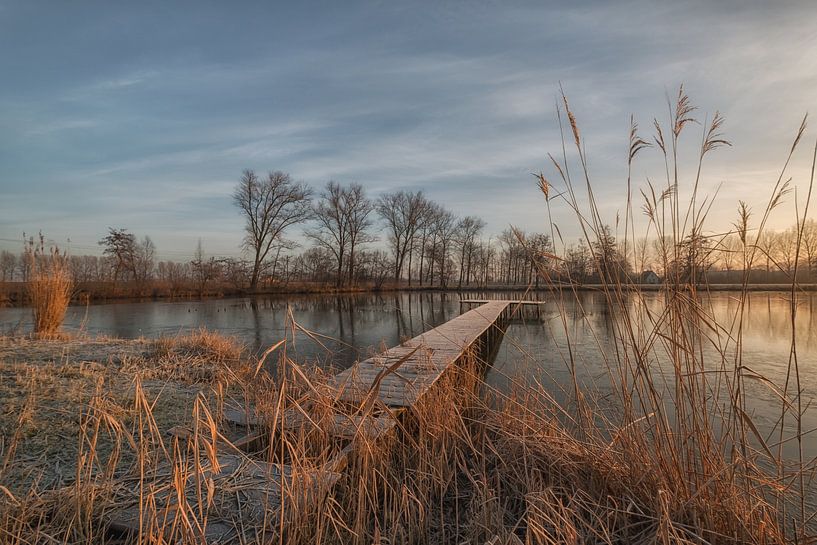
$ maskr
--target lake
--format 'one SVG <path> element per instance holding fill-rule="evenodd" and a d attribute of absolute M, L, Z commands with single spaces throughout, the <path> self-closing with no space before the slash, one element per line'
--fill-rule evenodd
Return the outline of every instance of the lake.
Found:
<path fill-rule="evenodd" d="M 316 334 L 317 341 L 300 332 L 288 347 L 288 356 L 301 363 L 316 363 L 343 368 L 381 348 L 391 346 L 455 317 L 460 311 L 459 298 L 519 298 L 519 294 L 484 293 L 398 292 L 377 294 L 305 295 L 189 301 L 131 302 L 70 307 L 64 329 L 128 338 L 168 336 L 202 327 L 241 338 L 251 350 L 259 353 L 291 332 L 289 313 L 300 326 Z M 611 387 L 604 369 L 614 353 L 613 324 L 616 318 L 602 293 L 584 292 L 557 299 L 555 294 L 540 292 L 528 297 L 547 302 L 538 314 L 530 311 L 510 325 L 486 381 L 502 390 L 508 390 L 512 381 L 541 381 L 560 402 L 568 397 L 562 390 L 570 385 L 570 354 L 581 382 L 605 394 Z M 791 338 L 791 318 L 787 292 L 754 292 L 749 295 L 745 311 L 742 364 L 781 387 L 785 383 Z M 817 294 L 803 294 L 798 298 L 797 345 L 804 405 L 817 399 Z M 731 325 L 739 303 L 734 292 L 716 292 L 701 299 L 701 303 L 724 330 L 707 334 L 703 349 L 707 361 L 716 362 L 720 352 L 733 353 L 736 328 Z M 779 415 L 779 398 L 761 381 L 746 381 L 748 406 L 762 429 L 770 429 Z M 4 308 L 0 310 L 0 332 L 29 331 L 31 326 L 30 308 Z M 646 308 L 658 313 L 665 301 L 660 293 L 644 293 Z M 817 428 L 817 411 L 811 410 L 803 422 L 803 429 Z M 812 437 L 806 444 L 806 454 L 817 457 L 817 441 Z M 671 375 L 671 367 L 659 361 L 652 373 Z"/>

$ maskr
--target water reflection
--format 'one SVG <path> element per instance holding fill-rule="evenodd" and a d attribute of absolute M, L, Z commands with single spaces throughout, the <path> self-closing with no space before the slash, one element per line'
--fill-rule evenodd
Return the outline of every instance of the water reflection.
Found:
<path fill-rule="evenodd" d="M 399 293 L 245 298 L 197 301 L 118 303 L 69 308 L 65 328 L 128 338 L 170 335 L 203 327 L 241 338 L 252 351 L 261 351 L 286 336 L 289 313 L 302 327 L 321 335 L 319 344 L 300 332 L 288 347 L 288 355 L 300 363 L 318 363 L 344 367 L 382 347 L 392 346 L 459 315 L 459 298 L 518 298 L 518 294 L 482 293 L 404 292 Z M 507 391 L 512 380 L 536 380 L 547 386 L 560 401 L 568 399 L 573 369 L 583 384 L 605 390 L 612 389 L 604 367 L 614 363 L 618 343 L 613 341 L 620 315 L 599 292 L 584 292 L 559 299 L 544 291 L 530 297 L 548 301 L 540 314 L 530 313 L 510 326 L 487 381 Z M 785 382 L 792 336 L 792 324 L 788 292 L 751 293 L 744 308 L 741 363 L 780 386 Z M 720 292 L 701 298 L 698 303 L 715 318 L 722 330 L 698 330 L 694 324 L 686 324 L 690 336 L 701 340 L 705 357 L 713 366 L 723 354 L 734 354 L 737 331 L 734 320 L 739 313 L 739 301 L 734 294 Z M 799 294 L 795 330 L 805 405 L 817 395 L 817 333 L 815 326 L 816 307 L 814 294 Z M 778 400 L 762 382 L 747 383 L 747 394 L 759 419 L 772 424 L 778 416 Z M 0 309 L 0 331 L 30 330 L 30 309 Z M 651 329 L 650 323 L 667 302 L 658 293 L 645 295 L 645 314 L 633 314 L 644 323 L 636 328 L 637 335 L 646 336 Z M 653 372 L 660 374 L 668 371 L 666 362 L 655 361 Z M 817 427 L 817 421 L 808 421 L 804 426 Z"/>
<path fill-rule="evenodd" d="M 342 364 L 382 344 L 392 345 L 446 321 L 459 314 L 459 298 L 514 297 L 519 295 L 475 292 L 460 294 L 437 292 L 402 293 L 244 298 L 198 301 L 121 303 L 71 307 L 66 318 L 65 328 L 128 338 L 168 335 L 202 327 L 238 336 L 253 350 L 261 350 L 284 336 L 288 306 L 295 320 L 305 328 L 338 340 L 337 345 L 355 347 L 336 363 Z M 607 302 L 603 294 L 582 291 L 577 297 L 567 296 L 558 305 L 550 293 L 537 293 L 531 297 L 550 301 L 538 320 L 535 315 L 511 326 L 508 337 L 530 349 L 545 348 L 555 357 L 553 347 L 563 347 L 569 337 L 578 348 L 591 343 L 595 351 L 610 347 L 618 313 Z M 744 352 L 763 367 L 772 370 L 787 358 L 792 335 L 788 293 L 751 293 L 744 310 L 743 333 Z M 812 363 L 817 347 L 815 295 L 805 294 L 798 297 L 798 312 L 795 328 L 799 354 Z M 700 302 L 722 327 L 730 328 L 739 308 L 737 297 L 723 291 L 704 298 Z M 31 329 L 30 309 L 0 308 L 0 331 Z M 646 294 L 646 308 L 658 314 L 665 303 L 660 294 Z M 302 343 L 300 354 L 306 359 L 318 353 Z"/>
<path fill-rule="evenodd" d="M 616 388 L 607 369 L 615 369 L 623 342 L 615 342 L 614 335 L 626 333 L 627 329 L 621 327 L 622 313 L 615 310 L 601 293 L 582 293 L 548 305 L 540 321 L 515 322 L 510 326 L 504 343 L 487 377 L 488 382 L 499 389 L 507 391 L 518 381 L 524 384 L 539 383 L 560 403 L 567 404 L 573 399 L 573 372 L 585 392 L 593 388 L 603 399 Z M 732 293 L 715 293 L 697 300 L 678 304 L 699 305 L 709 318 L 662 325 L 660 332 L 674 326 L 696 346 L 696 355 L 703 360 L 713 384 L 720 378 L 725 381 L 729 377 L 713 372 L 725 368 L 730 376 L 735 365 L 742 365 L 766 380 L 746 380 L 744 386 L 747 410 L 763 435 L 770 433 L 779 423 L 781 402 L 778 394 L 769 387 L 768 380 L 781 392 L 788 380 L 790 398 L 794 397 L 794 377 L 789 375 L 790 348 L 793 337 L 789 293 L 755 293 L 750 295 L 743 310 L 742 332 L 739 326 L 740 302 Z M 815 295 L 804 294 L 797 297 L 797 315 L 794 328 L 804 408 L 817 399 L 817 333 L 814 328 Z M 674 372 L 669 354 L 674 350 L 668 339 L 655 334 L 653 350 L 641 355 L 644 367 L 658 385 L 666 385 L 663 401 L 673 413 L 671 396 Z M 640 312 L 630 312 L 638 345 L 643 347 L 667 303 L 660 294 L 648 294 Z M 813 433 L 804 440 L 804 454 L 808 459 L 817 456 L 817 437 Z M 817 410 L 809 408 L 802 420 L 802 429 L 809 430 L 817 429 Z M 725 383 L 720 388 L 706 393 L 710 402 L 724 402 Z M 793 457 L 798 446 L 795 441 L 783 445 L 784 456 Z M 790 415 L 786 425 L 785 436 L 795 435 L 795 424 Z M 637 305 L 632 297 L 627 303 L 632 309 Z M 616 394 L 606 398 L 615 401 Z"/>

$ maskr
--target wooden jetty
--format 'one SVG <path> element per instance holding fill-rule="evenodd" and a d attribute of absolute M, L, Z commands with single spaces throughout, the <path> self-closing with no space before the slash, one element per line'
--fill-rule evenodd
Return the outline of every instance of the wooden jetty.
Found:
<path fill-rule="evenodd" d="M 460 299 L 460 305 L 467 304 L 475 304 L 482 305 L 490 303 L 502 302 L 506 303 L 511 306 L 532 305 L 538 306 L 544 304 L 544 301 L 519 300 L 499 300 L 477 299 Z"/>
<path fill-rule="evenodd" d="M 476 350 L 480 356 L 486 356 L 496 347 L 504 332 L 505 323 L 509 317 L 510 302 L 502 300 L 487 302 L 443 324 L 381 354 L 360 362 L 335 376 L 332 382 L 339 392 L 338 400 L 351 402 L 360 401 L 370 394 L 374 386 L 378 386 L 377 397 L 388 408 L 406 408 L 415 405 L 434 383 L 469 350 Z M 399 363 L 393 373 L 387 369 Z"/>
<path fill-rule="evenodd" d="M 325 407 L 320 418 L 314 417 L 309 404 L 285 410 L 283 417 L 283 429 L 298 433 L 309 432 L 311 427 L 319 428 L 346 446 L 336 452 L 322 474 L 309 477 L 305 489 L 318 483 L 325 492 L 338 479 L 358 437 L 375 440 L 389 433 L 397 426 L 402 414 L 417 404 L 447 371 L 469 353 L 487 362 L 491 361 L 501 343 L 505 328 L 514 313 L 523 305 L 542 304 L 533 301 L 483 300 L 462 300 L 461 304 L 480 305 L 441 325 L 371 358 L 361 361 L 333 377 L 329 383 L 333 406 L 327 419 Z M 249 476 L 257 480 L 257 493 L 267 506 L 280 506 L 283 489 L 292 487 L 290 466 L 257 461 L 248 456 L 246 463 L 239 464 L 231 453 L 218 455 L 227 458 L 211 471 L 215 477 L 234 479 L 236 472 L 249 472 Z M 233 441 L 231 445 L 250 445 L 251 439 L 261 437 L 255 430 L 264 424 L 251 410 L 226 407 L 223 419 L 234 428 L 244 429 L 245 438 Z M 207 543 L 230 541 L 231 537 L 246 539 L 226 521 L 211 519 L 212 528 L 202 536 Z M 138 510 L 132 506 L 126 510 L 112 513 L 109 517 L 110 526 L 115 529 L 137 532 L 139 528 Z M 178 437 L 189 436 L 177 429 L 173 433 Z"/>
<path fill-rule="evenodd" d="M 508 312 L 516 317 L 521 309 L 526 308 L 534 307 L 535 315 L 537 318 L 541 318 L 541 309 L 544 302 L 540 301 L 522 300 L 500 300 L 508 304 Z M 484 305 L 497 302 L 497 300 L 479 299 L 460 299 L 460 309 L 462 310 L 463 306 Z"/>

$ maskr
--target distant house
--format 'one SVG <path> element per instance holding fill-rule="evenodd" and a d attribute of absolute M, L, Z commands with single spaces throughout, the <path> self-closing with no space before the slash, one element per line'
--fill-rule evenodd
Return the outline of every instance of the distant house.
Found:
<path fill-rule="evenodd" d="M 652 270 L 648 270 L 642 272 L 639 278 L 639 283 L 644 284 L 660 284 L 662 281 L 660 277 Z"/>

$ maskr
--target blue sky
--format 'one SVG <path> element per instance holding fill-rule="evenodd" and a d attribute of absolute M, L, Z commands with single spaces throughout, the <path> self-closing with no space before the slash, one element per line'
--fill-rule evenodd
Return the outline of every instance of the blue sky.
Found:
<path fill-rule="evenodd" d="M 551 4 L 512 2 L 297 2 L 0 2 L 0 239 L 20 240 L 22 233 L 41 231 L 60 243 L 70 238 L 73 254 L 92 252 L 109 225 L 152 236 L 162 258 L 188 258 L 200 237 L 208 253 L 237 255 L 242 222 L 229 196 L 243 168 L 284 170 L 318 188 L 329 180 L 363 183 L 371 196 L 394 189 L 421 189 L 459 214 L 481 215 L 495 234 L 511 224 L 530 230 L 546 229 L 544 206 L 530 173 L 541 169 L 553 180 L 546 153 L 561 151 L 554 107 L 561 81 L 581 126 L 597 196 L 610 223 L 623 205 L 629 115 L 634 113 L 647 135 L 653 117 L 666 118 L 666 98 L 683 82 L 702 118 L 718 109 L 726 116 L 725 132 L 735 147 L 719 152 L 705 168 L 704 192 L 721 185 L 711 229 L 727 228 L 740 198 L 761 210 L 803 114 L 817 105 L 817 4 L 811 2 L 564 2 Z M 662 170 L 654 157 L 637 165 L 635 184 L 643 187 L 647 176 L 660 179 Z M 578 232 L 566 207 L 554 202 L 554 217 L 566 237 Z M 803 149 L 791 173 L 804 190 L 809 152 Z M 794 216 L 792 200 L 775 214 L 773 225 L 787 226 Z M 19 243 L 0 240 L 0 248 L 19 248 Z M 700 137 L 689 133 L 690 152 Z"/>

